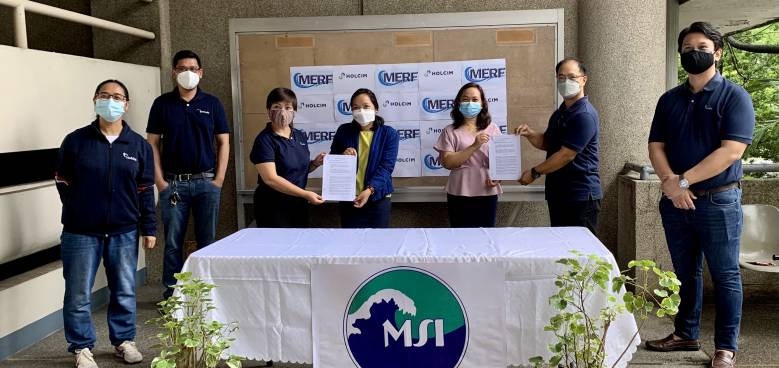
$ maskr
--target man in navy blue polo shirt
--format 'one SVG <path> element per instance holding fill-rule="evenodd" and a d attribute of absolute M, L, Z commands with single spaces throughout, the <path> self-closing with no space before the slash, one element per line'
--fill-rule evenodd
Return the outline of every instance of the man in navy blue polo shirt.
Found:
<path fill-rule="evenodd" d="M 152 105 L 147 128 L 148 140 L 152 147 L 155 160 L 155 182 L 160 194 L 160 204 L 165 236 L 165 249 L 163 269 L 163 282 L 166 287 L 164 297 L 169 297 L 172 293 L 170 286 L 177 283 L 173 275 L 181 270 L 183 263 L 183 247 L 190 211 L 193 213 L 197 246 L 201 248 L 215 241 L 221 190 L 225 177 L 229 152 L 229 131 L 223 106 L 217 98 L 202 91 L 197 85 L 203 75 L 200 58 L 193 51 L 183 50 L 174 55 L 172 76 L 177 85 L 175 89 L 158 97 Z"/>
<path fill-rule="evenodd" d="M 584 90 L 588 78 L 585 64 L 575 58 L 566 58 L 559 62 L 555 67 L 558 91 L 565 100 L 551 116 L 545 133 L 536 132 L 526 124 L 522 124 L 516 129 L 515 133 L 525 137 L 536 148 L 547 152 L 545 161 L 523 173 L 519 181 L 523 185 L 531 184 L 542 175 L 546 175 L 545 194 L 549 210 L 551 226 L 576 226 L 587 227 L 594 235 L 597 229 L 598 217 L 601 207 L 602 192 L 599 175 L 599 114 L 589 102 Z"/>
<path fill-rule="evenodd" d="M 722 56 L 723 36 L 707 23 L 697 21 L 681 32 L 678 39 L 678 49 L 683 67 L 688 74 L 687 82 L 664 93 L 658 102 L 649 137 L 649 155 L 653 166 L 662 183 L 663 197 L 659 205 L 668 246 L 675 271 L 681 283 L 681 304 L 675 319 L 675 331 L 666 338 L 645 343 L 648 349 L 661 351 L 697 350 L 701 347 L 698 341 L 702 299 L 702 262 L 706 259 L 715 289 L 716 305 L 715 338 L 715 354 L 712 360 L 712 367 L 733 367 L 741 317 L 742 287 L 738 260 L 742 220 L 740 180 L 742 176 L 741 156 L 752 141 L 755 119 L 751 98 L 743 88 L 724 78 L 717 72 L 715 64 Z"/>

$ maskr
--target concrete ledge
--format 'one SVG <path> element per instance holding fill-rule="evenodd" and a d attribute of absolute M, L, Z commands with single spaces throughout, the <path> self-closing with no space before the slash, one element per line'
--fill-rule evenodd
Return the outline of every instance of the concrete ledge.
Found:
<path fill-rule="evenodd" d="M 619 266 L 623 269 L 630 259 L 651 259 L 658 263 L 659 267 L 669 271 L 673 269 L 668 251 L 658 207 L 658 203 L 661 197 L 660 181 L 655 178 L 651 180 L 640 180 L 636 174 L 620 175 L 618 198 L 618 251 L 616 256 Z M 745 302 L 762 303 L 779 303 L 779 274 L 775 274 L 742 269 L 742 280 Z M 779 179 L 752 179 L 743 181 L 742 204 L 767 204 L 779 206 Z M 706 267 L 704 267 L 704 295 L 706 301 L 713 301 L 713 290 L 711 280 Z"/>

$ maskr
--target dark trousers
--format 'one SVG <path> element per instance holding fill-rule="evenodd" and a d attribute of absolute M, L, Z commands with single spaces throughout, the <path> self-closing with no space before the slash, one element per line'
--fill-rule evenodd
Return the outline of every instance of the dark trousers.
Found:
<path fill-rule="evenodd" d="M 497 195 L 469 197 L 447 194 L 447 206 L 450 224 L 451 228 L 464 228 L 495 227 L 496 225 Z"/>
<path fill-rule="evenodd" d="M 716 309 L 714 342 L 716 349 L 736 351 L 738 347 L 738 339 L 743 297 L 741 277 L 739 266 L 740 239 L 742 227 L 741 189 L 735 188 L 724 192 L 700 196 L 694 202 L 695 210 L 676 209 L 668 198 L 663 198 L 660 202 L 659 207 L 669 251 L 675 272 L 681 282 L 680 293 L 681 300 L 679 311 L 675 317 L 675 335 L 685 339 L 698 339 L 699 334 L 703 292 L 703 260 L 705 259 L 714 285 Z"/>
<path fill-rule="evenodd" d="M 391 199 L 386 197 L 380 200 L 367 202 L 362 208 L 355 208 L 353 202 L 339 202 L 339 210 L 342 228 L 387 228 L 390 226 L 391 208 Z"/>
<path fill-rule="evenodd" d="M 597 234 L 598 218 L 601 208 L 601 200 L 597 199 L 591 199 L 582 201 L 569 201 L 547 200 L 547 203 L 550 216 L 550 222 L 552 227 L 586 227 L 595 235 Z"/>
<path fill-rule="evenodd" d="M 278 193 L 271 195 L 255 191 L 254 196 L 254 211 L 257 228 L 309 228 L 309 204 L 305 199 Z"/>

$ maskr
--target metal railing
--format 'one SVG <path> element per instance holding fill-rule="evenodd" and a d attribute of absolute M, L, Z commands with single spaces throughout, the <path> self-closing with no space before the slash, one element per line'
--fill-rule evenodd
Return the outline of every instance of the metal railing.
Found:
<path fill-rule="evenodd" d="M 0 0 L 0 5 L 5 5 L 14 9 L 15 45 L 20 48 L 28 48 L 27 42 L 26 15 L 27 11 L 34 13 L 61 19 L 77 23 L 122 33 L 150 40 L 154 40 L 156 37 L 154 33 L 144 30 L 90 16 L 67 10 L 27 0 Z"/>
<path fill-rule="evenodd" d="M 639 173 L 640 177 L 640 180 L 649 180 L 651 176 L 655 174 L 653 167 L 649 165 L 644 165 L 632 163 L 626 163 L 623 169 L 623 174 L 631 171 Z M 743 164 L 742 166 L 744 173 L 764 173 L 779 172 L 779 163 L 774 163 L 772 164 Z"/>

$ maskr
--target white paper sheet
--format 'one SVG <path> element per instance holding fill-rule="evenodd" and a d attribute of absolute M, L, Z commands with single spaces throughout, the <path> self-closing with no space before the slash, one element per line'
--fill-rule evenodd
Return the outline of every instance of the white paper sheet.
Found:
<path fill-rule="evenodd" d="M 297 94 L 298 98 L 302 95 L 321 94 L 332 94 L 333 90 L 333 66 L 307 66 L 305 67 L 291 67 L 290 70 L 291 85 L 293 90 Z"/>
<path fill-rule="evenodd" d="M 295 115 L 295 123 L 332 123 L 334 114 L 333 99 L 331 95 L 323 94 L 306 94 L 302 95 L 298 94 L 298 109 Z"/>
<path fill-rule="evenodd" d="M 377 114 L 384 118 L 387 121 L 419 121 L 418 93 L 380 93 L 378 97 L 379 107 Z"/>
<path fill-rule="evenodd" d="M 367 88 L 373 90 L 374 88 L 374 65 L 369 64 L 367 65 L 346 65 L 334 67 L 333 78 L 334 85 L 332 90 L 336 93 L 345 93 L 350 95 L 359 88 Z"/>
<path fill-rule="evenodd" d="M 329 153 L 337 127 L 337 125 L 332 123 L 295 123 L 295 128 L 299 129 L 306 134 L 308 146 L 310 154 L 310 159 L 312 160 L 322 152 Z M 309 173 L 308 178 L 321 178 L 323 170 L 321 166 Z"/>
<path fill-rule="evenodd" d="M 462 67 L 460 62 L 436 62 L 432 63 L 419 63 L 419 91 L 429 92 L 451 91 L 453 97 L 455 93 L 462 85 Z"/>
<path fill-rule="evenodd" d="M 519 136 L 513 135 L 497 135 L 491 137 L 488 144 L 489 154 L 489 172 L 491 180 L 516 180 L 520 178 L 521 172 L 521 154 Z"/>
<path fill-rule="evenodd" d="M 334 103 L 334 109 L 333 107 L 335 122 L 339 124 L 351 122 L 353 118 L 351 108 L 350 102 L 351 94 L 335 94 L 333 99 Z"/>
<path fill-rule="evenodd" d="M 462 62 L 462 83 L 465 84 L 470 82 L 477 83 L 485 89 L 499 88 L 505 91 L 506 81 L 506 68 L 505 59 L 493 59 L 491 60 L 471 60 Z"/>
<path fill-rule="evenodd" d="M 324 200 L 343 201 L 352 201 L 355 199 L 356 181 L 357 157 L 349 155 L 327 155 L 324 160 L 323 171 L 323 181 L 322 196 Z"/>
<path fill-rule="evenodd" d="M 448 169 L 444 168 L 439 160 L 439 152 L 434 149 L 434 146 L 445 127 L 452 122 L 448 120 L 438 120 L 434 121 L 420 121 L 421 143 L 420 158 L 422 162 L 422 176 L 448 176 L 450 172 Z"/>
<path fill-rule="evenodd" d="M 418 121 L 412 122 L 387 122 L 387 124 L 397 130 L 399 137 L 399 145 L 398 154 L 394 170 L 392 174 L 393 177 L 417 177 L 421 176 L 421 168 L 420 153 L 421 139 L 420 126 Z"/>

